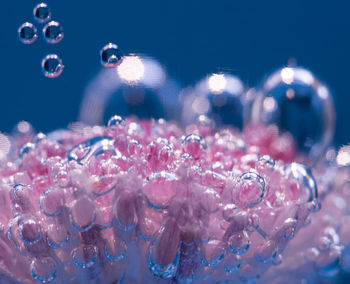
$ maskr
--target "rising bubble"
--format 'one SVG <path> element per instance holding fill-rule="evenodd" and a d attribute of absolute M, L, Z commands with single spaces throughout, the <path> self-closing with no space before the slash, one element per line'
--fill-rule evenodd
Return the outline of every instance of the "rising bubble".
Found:
<path fill-rule="evenodd" d="M 122 59 L 122 53 L 118 46 L 116 44 L 112 43 L 109 43 L 103 47 L 100 52 L 100 59 L 101 63 L 104 67 L 108 67 L 111 68 L 116 67 L 121 63 Z"/>
<path fill-rule="evenodd" d="M 21 42 L 25 44 L 29 44 L 34 43 L 38 36 L 36 27 L 33 24 L 29 22 L 24 22 L 18 29 L 18 35 Z"/>
<path fill-rule="evenodd" d="M 43 3 L 40 3 L 34 7 L 33 12 L 34 18 L 40 23 L 44 23 L 48 21 L 51 17 L 51 13 L 50 9 L 47 4 L 42 2 Z"/>
<path fill-rule="evenodd" d="M 62 26 L 56 21 L 49 21 L 51 22 L 47 23 L 43 29 L 43 34 L 46 41 L 51 44 L 55 44 L 58 43 L 63 39 L 64 35 Z"/>
<path fill-rule="evenodd" d="M 61 75 L 63 71 L 64 67 L 64 66 L 61 59 L 55 54 L 49 54 L 43 58 L 41 63 L 42 71 L 45 76 L 49 78 L 55 78 Z"/>

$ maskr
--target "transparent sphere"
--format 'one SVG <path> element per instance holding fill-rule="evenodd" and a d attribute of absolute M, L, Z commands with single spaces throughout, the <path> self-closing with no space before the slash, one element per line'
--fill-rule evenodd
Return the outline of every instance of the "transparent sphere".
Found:
<path fill-rule="evenodd" d="M 49 21 L 51 22 L 47 23 L 43 29 L 43 34 L 46 41 L 51 44 L 55 44 L 60 42 L 63 39 L 64 35 L 62 26 L 58 22 L 54 21 Z"/>
<path fill-rule="evenodd" d="M 205 116 L 215 121 L 217 126 L 227 125 L 232 126 L 237 128 L 241 128 L 243 124 L 244 85 L 238 77 L 228 74 L 221 73 L 219 74 L 213 74 L 205 78 L 198 83 L 196 85 L 193 90 L 188 91 L 184 96 L 182 103 L 183 103 L 182 120 L 186 124 L 197 122 L 200 116 Z"/>
<path fill-rule="evenodd" d="M 112 68 L 112 67 L 116 67 L 121 63 L 122 57 L 122 53 L 118 46 L 117 45 L 112 43 L 109 43 L 103 47 L 100 51 L 100 59 L 102 66 Z"/>
<path fill-rule="evenodd" d="M 64 66 L 61 59 L 55 54 L 49 54 L 43 58 L 41 63 L 42 71 L 45 76 L 49 78 L 55 78 L 61 75 L 63 71 Z"/>
<path fill-rule="evenodd" d="M 299 67 L 285 67 L 269 75 L 258 90 L 253 105 L 251 115 L 251 119 L 253 123 L 276 124 L 283 131 L 287 131 L 292 134 L 297 143 L 299 150 L 307 153 L 312 160 L 316 160 L 325 150 L 332 140 L 334 131 L 335 115 L 332 96 L 328 88 L 313 75 L 309 70 Z"/>
<path fill-rule="evenodd" d="M 42 2 L 42 3 L 37 4 L 34 8 L 33 11 L 34 18 L 40 23 L 44 23 L 48 21 L 51 17 L 51 13 L 50 9 L 47 4 Z"/>
<path fill-rule="evenodd" d="M 89 124 L 106 124 L 110 117 L 116 114 L 122 117 L 135 116 L 141 119 L 146 118 L 157 118 L 175 119 L 178 114 L 178 94 L 180 90 L 178 83 L 167 75 L 163 67 L 154 59 L 149 57 L 136 55 L 123 56 L 120 64 L 115 68 L 103 68 L 100 72 L 90 83 L 86 89 L 80 111 L 80 121 Z"/>
<path fill-rule="evenodd" d="M 36 27 L 31 23 L 29 22 L 24 22 L 18 29 L 18 35 L 21 42 L 25 44 L 30 44 L 34 42 L 38 38 L 37 31 Z"/>

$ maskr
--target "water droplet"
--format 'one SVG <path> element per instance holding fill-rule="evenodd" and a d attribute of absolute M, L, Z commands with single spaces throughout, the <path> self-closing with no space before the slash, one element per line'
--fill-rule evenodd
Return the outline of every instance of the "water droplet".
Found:
<path fill-rule="evenodd" d="M 44 23 L 48 21 L 51 17 L 51 13 L 50 9 L 47 4 L 42 2 L 43 3 L 40 3 L 34 7 L 33 12 L 34 18 L 40 23 Z"/>
<path fill-rule="evenodd" d="M 285 169 L 285 173 L 287 178 L 296 180 L 298 184 L 299 188 L 299 202 L 303 203 L 307 203 L 312 202 L 318 198 L 318 194 L 316 182 L 312 174 L 310 169 L 299 163 L 290 163 Z"/>
<path fill-rule="evenodd" d="M 49 54 L 43 58 L 41 63 L 42 71 L 45 76 L 49 78 L 55 78 L 61 75 L 63 71 L 64 67 L 64 66 L 61 59 L 55 54 Z"/>
<path fill-rule="evenodd" d="M 195 87 L 193 93 L 186 95 L 183 104 L 183 111 L 182 115 L 183 119 L 186 124 L 196 122 L 199 116 L 204 115 L 215 121 L 216 126 L 224 125 L 235 126 L 233 127 L 241 128 L 243 124 L 243 104 L 244 86 L 240 79 L 233 75 L 220 73 L 221 74 L 213 74 L 199 82 Z"/>
<path fill-rule="evenodd" d="M 32 276 L 37 282 L 44 283 L 49 283 L 53 281 L 56 277 L 57 272 L 57 268 L 56 263 L 53 258 L 49 257 L 44 257 L 40 258 L 37 258 L 33 261 L 31 265 L 32 271 Z"/>
<path fill-rule="evenodd" d="M 241 255 L 247 252 L 250 246 L 250 242 L 249 237 L 246 231 L 235 232 L 232 236 L 231 235 L 228 241 L 229 247 L 232 253 L 237 255 Z"/>
<path fill-rule="evenodd" d="M 108 67 L 111 68 L 116 67 L 121 63 L 122 59 L 122 53 L 118 46 L 116 44 L 112 43 L 109 43 L 103 47 L 100 52 L 100 59 L 101 63 L 104 67 Z"/>
<path fill-rule="evenodd" d="M 91 267 L 96 263 L 98 255 L 98 248 L 94 246 L 90 245 L 85 246 L 83 245 L 74 249 L 72 252 L 73 261 L 76 266 L 81 268 L 86 269 Z"/>
<path fill-rule="evenodd" d="M 233 196 L 234 200 L 238 200 L 241 203 L 248 208 L 254 207 L 255 206 L 262 201 L 266 193 L 266 186 L 264 178 L 258 174 L 253 172 L 246 172 L 241 175 L 240 178 L 238 189 L 233 192 Z"/>
<path fill-rule="evenodd" d="M 34 42 L 38 38 L 37 31 L 36 27 L 31 23 L 29 22 L 25 22 L 25 23 L 21 25 L 18 29 L 18 35 L 21 42 L 25 44 L 30 44 Z"/>
<path fill-rule="evenodd" d="M 56 21 L 49 21 L 51 22 L 47 23 L 43 29 L 43 34 L 46 41 L 51 44 L 55 44 L 60 42 L 63 39 L 64 35 L 62 26 Z"/>
<path fill-rule="evenodd" d="M 287 67 L 278 70 L 269 76 L 260 89 L 254 102 L 252 112 L 252 121 L 256 123 L 259 122 L 265 124 L 276 124 L 280 129 L 290 132 L 296 140 L 300 150 L 308 153 L 311 159 L 316 159 L 323 153 L 330 143 L 333 137 L 335 118 L 332 96 L 328 88 L 315 77 L 309 70 L 299 67 Z"/>

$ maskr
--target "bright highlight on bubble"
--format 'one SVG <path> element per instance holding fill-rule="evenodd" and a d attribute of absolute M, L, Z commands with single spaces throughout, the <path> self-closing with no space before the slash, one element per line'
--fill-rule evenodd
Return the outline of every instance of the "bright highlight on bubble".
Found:
<path fill-rule="evenodd" d="M 227 83 L 226 79 L 224 74 L 213 74 L 209 77 L 208 82 L 208 86 L 211 92 L 212 91 L 214 93 L 219 94 L 223 92 L 225 90 Z"/>
<path fill-rule="evenodd" d="M 336 157 L 336 161 L 339 166 L 350 166 L 350 145 L 346 145 L 346 146 L 341 147 Z"/>
<path fill-rule="evenodd" d="M 133 84 L 138 82 L 143 78 L 145 70 L 145 67 L 140 57 L 135 55 L 130 55 L 132 56 L 125 56 L 123 59 L 122 63 L 118 66 L 117 71 L 118 74 L 121 79 L 125 82 L 129 84 Z"/>

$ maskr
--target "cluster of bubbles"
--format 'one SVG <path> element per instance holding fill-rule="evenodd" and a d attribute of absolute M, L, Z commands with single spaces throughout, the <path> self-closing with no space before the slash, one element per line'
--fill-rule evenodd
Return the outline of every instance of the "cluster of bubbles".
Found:
<path fill-rule="evenodd" d="M 284 250 L 297 234 L 309 224 L 308 219 L 313 212 L 319 210 L 319 194 L 324 187 L 318 189 L 313 174 L 303 165 L 292 161 L 295 157 L 293 138 L 286 139 L 276 128 L 253 124 L 240 133 L 232 129 L 217 130 L 206 120 L 181 129 L 176 123 L 160 120 L 141 120 L 113 115 L 105 126 L 71 125 L 71 129 L 55 131 L 47 135 L 35 132 L 28 122 L 20 122 L 9 139 L 12 144 L 0 161 L 0 194 L 1 198 L 0 217 L 1 225 L 0 238 L 2 269 L 0 273 L 1 279 L 26 283 L 123 283 L 153 283 L 161 278 L 167 283 L 214 283 L 225 281 L 249 281 L 262 277 L 269 268 L 281 265 Z"/>
<path fill-rule="evenodd" d="M 45 3 L 39 3 L 34 7 L 33 12 L 34 19 L 40 24 L 44 24 L 42 31 L 45 41 L 50 44 L 57 44 L 63 39 L 64 35 L 62 25 L 58 22 L 51 19 L 52 15 L 49 6 Z M 59 56 L 55 54 L 48 54 L 43 58 L 41 63 L 42 71 L 45 76 L 49 78 L 56 78 L 62 73 L 64 66 Z M 25 44 L 32 44 L 37 40 L 38 36 L 38 32 L 36 27 L 33 23 L 29 22 L 24 22 L 18 29 L 18 36 L 21 42 Z"/>
<path fill-rule="evenodd" d="M 203 117 L 208 118 L 217 128 L 234 127 L 241 130 L 246 125 L 253 123 L 261 123 L 265 125 L 277 125 L 281 130 L 289 132 L 295 138 L 299 151 L 307 155 L 309 160 L 309 165 L 316 162 L 325 152 L 332 141 L 334 131 L 335 119 L 333 100 L 330 90 L 311 72 L 307 69 L 302 67 L 284 67 L 277 70 L 270 75 L 255 88 L 248 88 L 237 76 L 227 73 L 216 73 L 208 75 L 192 87 L 188 87 L 181 90 L 179 85 L 166 74 L 163 67 L 153 59 L 151 63 L 148 57 L 135 55 L 123 56 L 115 44 L 110 43 L 101 49 L 101 65 L 113 68 L 105 68 L 88 86 L 83 100 L 79 119 L 85 123 L 92 124 L 102 124 L 114 112 L 127 116 L 133 115 L 140 118 L 158 118 L 162 117 L 168 120 L 176 120 L 184 126 L 202 121 Z"/>

